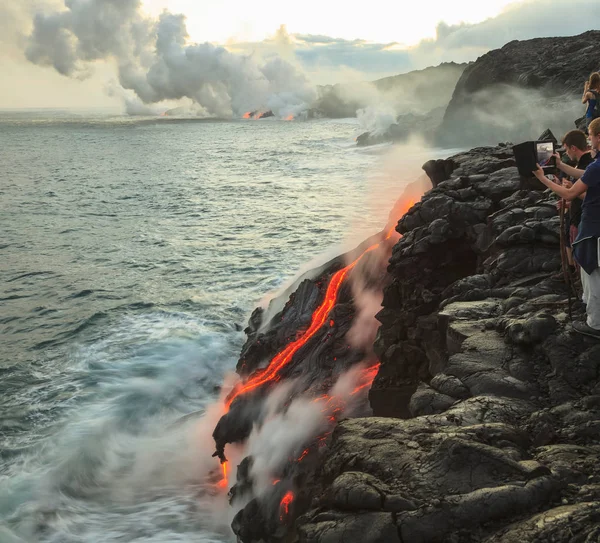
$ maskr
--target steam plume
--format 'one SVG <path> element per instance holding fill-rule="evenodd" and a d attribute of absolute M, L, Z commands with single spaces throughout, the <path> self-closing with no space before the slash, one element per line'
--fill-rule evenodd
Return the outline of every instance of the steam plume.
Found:
<path fill-rule="evenodd" d="M 329 433 L 337 418 L 354 415 L 367 402 L 365 397 L 374 374 L 370 375 L 362 363 L 341 375 L 327 395 L 316 398 L 306 395 L 294 398 L 287 407 L 284 402 L 289 399 L 293 384 L 285 383 L 274 389 L 265 402 L 265 422 L 260 426 L 255 427 L 248 440 L 246 453 L 254 459 L 250 472 L 253 482 L 253 491 L 256 496 L 263 496 L 269 493 L 273 487 L 273 479 L 281 475 L 280 471 L 291 458 L 300 456 L 304 447 L 322 433 Z"/>
<path fill-rule="evenodd" d="M 90 76 L 95 61 L 113 61 L 117 64 L 119 85 L 124 89 L 132 91 L 145 104 L 188 98 L 205 109 L 208 114 L 222 117 L 239 116 L 248 111 L 269 109 L 279 116 L 298 115 L 316 97 L 314 88 L 303 74 L 295 66 L 279 57 L 274 57 L 263 63 L 250 56 L 235 55 L 223 48 L 209 43 L 190 44 L 184 16 L 163 12 L 157 20 L 147 17 L 142 13 L 140 0 L 64 0 L 64 10 L 35 14 L 33 30 L 27 42 L 26 56 L 33 63 L 44 66 L 50 66 L 67 77 L 85 78 Z"/>

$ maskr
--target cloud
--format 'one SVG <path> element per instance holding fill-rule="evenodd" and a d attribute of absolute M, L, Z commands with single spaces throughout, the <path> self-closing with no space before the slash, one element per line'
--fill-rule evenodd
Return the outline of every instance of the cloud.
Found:
<path fill-rule="evenodd" d="M 485 51 L 500 47 L 510 41 L 544 37 L 576 35 L 589 30 L 597 29 L 600 24 L 600 13 L 597 0 L 572 0 L 559 6 L 555 0 L 526 0 L 512 4 L 498 16 L 473 25 L 462 24 L 449 26 L 444 23 L 438 24 L 436 40 L 422 42 L 418 47 L 422 50 L 441 48 L 453 51 L 464 49 L 480 49 Z"/>
<path fill-rule="evenodd" d="M 528 0 L 512 4 L 498 16 L 476 24 L 465 24 L 449 25 L 443 22 L 438 24 L 435 38 L 423 40 L 413 47 L 405 48 L 396 43 L 373 43 L 358 39 L 350 40 L 322 35 L 296 34 L 289 37 L 299 64 L 320 84 L 345 82 L 339 78 L 358 73 L 369 79 L 420 69 L 449 61 L 462 62 L 471 61 L 491 50 L 500 47 L 513 40 L 521 40 L 539 37 L 576 35 L 600 27 L 600 13 L 597 0 L 574 0 L 557 8 L 556 0 Z M 238 51 L 252 51 L 263 55 L 274 54 L 274 50 L 268 41 L 259 43 L 241 43 L 232 45 Z"/>
<path fill-rule="evenodd" d="M 250 55 L 236 55 L 220 46 L 209 43 L 189 43 L 185 16 L 164 11 L 157 20 L 143 14 L 140 0 L 66 0 L 62 8 L 46 12 L 36 11 L 33 21 L 33 30 L 27 41 L 25 52 L 28 60 L 37 65 L 51 67 L 64 76 L 86 79 L 93 73 L 94 62 L 111 61 L 117 65 L 119 83 L 123 89 L 132 91 L 145 105 L 171 100 L 190 99 L 210 114 L 221 117 L 240 116 L 248 111 L 269 109 L 284 117 L 305 110 L 316 96 L 315 90 L 300 70 L 280 56 L 274 56 L 262 62 Z M 286 36 L 282 31 L 273 41 L 276 47 L 284 47 Z"/>
<path fill-rule="evenodd" d="M 122 88 L 132 90 L 144 103 L 189 98 L 216 114 L 225 115 L 266 107 L 296 110 L 309 101 L 314 93 L 308 80 L 314 85 L 377 79 L 450 61 L 461 62 L 474 60 L 479 56 L 512 40 L 548 36 L 572 35 L 600 27 L 600 12 L 597 0 L 574 0 L 557 8 L 555 0 L 527 0 L 514 3 L 498 16 L 476 24 L 438 24 L 435 38 L 424 40 L 413 47 L 405 48 L 394 42 L 376 43 L 319 34 L 289 34 L 282 25 L 271 38 L 258 42 L 227 43 L 223 45 L 189 43 L 184 16 L 165 13 L 158 19 L 148 18 L 140 8 L 140 0 L 19 0 L 19 2 L 2 2 L 0 6 L 0 58 L 23 59 L 25 54 L 32 63 L 48 67 L 75 80 L 89 78 L 96 69 L 98 62 L 115 65 Z M 15 78 L 13 85 L 26 85 Z M 22 94 L 17 87 L 12 94 Z"/>

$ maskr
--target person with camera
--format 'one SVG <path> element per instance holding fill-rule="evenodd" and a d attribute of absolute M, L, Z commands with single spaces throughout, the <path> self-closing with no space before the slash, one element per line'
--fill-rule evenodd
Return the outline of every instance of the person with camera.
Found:
<path fill-rule="evenodd" d="M 559 153 L 554 154 L 557 169 L 569 177 L 574 180 L 580 179 L 584 173 L 586 169 L 594 160 L 588 147 L 588 142 L 585 133 L 579 130 L 572 130 L 565 135 L 562 140 L 562 146 L 569 160 L 575 166 L 566 165 Z M 567 234 L 569 259 L 571 264 L 571 245 L 576 239 L 582 212 L 582 201 L 585 194 L 583 194 L 569 202 L 568 211 L 569 229 Z M 573 183 L 568 180 L 563 180 L 563 186 L 570 188 Z"/>
<path fill-rule="evenodd" d="M 584 171 L 563 165 L 561 171 L 577 170 L 573 176 L 579 178 L 572 186 L 568 187 L 557 184 L 546 177 L 542 168 L 537 163 L 537 168 L 533 173 L 539 181 L 565 200 L 572 201 L 585 193 L 585 197 L 582 204 L 578 235 L 572 245 L 574 258 L 581 267 L 580 275 L 583 288 L 583 301 L 586 305 L 587 322 L 573 322 L 573 327 L 577 332 L 600 339 L 600 275 L 598 243 L 600 236 L 600 161 L 597 157 Z M 600 118 L 593 120 L 589 126 L 589 131 L 592 149 L 600 150 Z"/>

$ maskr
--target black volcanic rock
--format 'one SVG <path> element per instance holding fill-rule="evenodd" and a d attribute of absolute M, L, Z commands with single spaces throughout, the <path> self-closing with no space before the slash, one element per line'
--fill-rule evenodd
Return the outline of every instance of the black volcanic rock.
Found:
<path fill-rule="evenodd" d="M 219 421 L 213 432 L 216 449 L 215 453 L 221 460 L 225 459 L 225 445 L 232 443 L 242 443 L 248 438 L 254 426 L 263 422 L 264 413 L 263 402 L 273 387 L 281 381 L 296 383 L 289 393 L 290 398 L 306 393 L 312 397 L 319 397 L 328 392 L 339 376 L 360 362 L 375 362 L 372 352 L 351 347 L 346 336 L 352 325 L 356 311 L 349 282 L 342 282 L 336 298 L 336 304 L 327 315 L 322 325 L 272 377 L 245 393 L 233 398 L 229 408 Z M 303 336 L 311 324 L 314 312 L 323 300 L 332 277 L 348 262 L 354 261 L 366 248 L 380 244 L 388 252 L 392 245 L 384 239 L 386 232 L 382 232 L 367 239 L 354 250 L 338 257 L 314 270 L 311 277 L 304 277 L 273 301 L 267 311 L 260 309 L 255 310 L 245 331 L 247 338 L 236 368 L 237 372 L 246 382 L 249 378 L 258 376 L 288 345 Z M 360 273 L 366 287 L 381 290 L 388 280 L 384 265 L 387 258 L 379 262 L 375 251 L 364 256 L 354 269 L 354 273 Z"/>
<path fill-rule="evenodd" d="M 439 133 L 439 143 L 454 145 L 458 142 L 472 144 L 483 141 L 518 138 L 522 140 L 531 139 L 550 123 L 564 130 L 574 127 L 572 123 L 579 111 L 582 115 L 584 110 L 579 101 L 584 82 L 591 73 L 600 69 L 600 51 L 596 45 L 600 39 L 600 31 L 590 31 L 578 36 L 553 38 L 540 38 L 522 41 L 512 41 L 501 48 L 489 52 L 467 67 L 457 84 L 452 98 L 447 108 Z"/>
<path fill-rule="evenodd" d="M 295 500 L 289 516 L 281 517 L 279 503 L 288 487 L 279 482 L 267 498 L 250 500 L 234 519 L 234 530 L 242 542 L 359 543 L 409 542 L 480 543 L 596 542 L 600 533 L 600 342 L 574 333 L 569 316 L 582 320 L 585 308 L 554 275 L 560 270 L 559 229 L 555 195 L 545 190 L 523 187 L 508 144 L 479 148 L 424 165 L 435 186 L 398 221 L 397 230 L 403 237 L 394 245 L 386 276 L 378 279 L 385 286 L 379 328 L 374 347 L 381 364 L 368 396 L 374 416 L 341 420 L 322 446 L 305 462 L 290 462 L 285 483 L 294 485 Z M 238 369 L 242 374 L 261 367 L 261 362 L 306 322 L 335 266 L 320 271 L 315 280 L 301 283 L 289 303 L 263 332 L 260 326 L 266 315 L 256 312 L 247 331 L 249 338 Z M 352 295 L 345 290 L 336 309 L 336 341 L 320 336 L 305 359 L 290 368 L 286 376 L 302 373 L 327 377 L 340 369 L 331 363 L 334 343 L 345 346 L 343 335 L 352 317 Z M 242 462 L 233 496 L 249 485 Z M 240 403 L 239 420 L 252 412 L 250 403 Z"/>
<path fill-rule="evenodd" d="M 511 41 L 499 49 L 492 50 L 468 66 L 457 84 L 453 102 L 493 84 L 503 83 L 528 88 L 544 88 L 559 93 L 565 92 L 578 93 L 583 87 L 582 79 L 600 67 L 600 56 L 596 44 L 600 38 L 600 31 L 593 30 L 576 36 L 544 38 Z"/>
<path fill-rule="evenodd" d="M 395 245 L 388 270 L 392 282 L 385 288 L 380 327 L 375 347 L 382 364 L 369 395 L 375 417 L 350 419 L 339 423 L 319 461 L 299 467 L 296 476 L 305 481 L 289 530 L 302 543 L 348 542 L 499 543 L 553 541 L 596 541 L 600 532 L 600 343 L 574 334 L 568 318 L 569 303 L 566 287 L 551 276 L 560 268 L 555 197 L 544 191 L 523 189 L 507 145 L 464 152 L 433 166 L 437 185 L 397 223 L 403 238 Z M 575 319 L 583 316 L 582 303 L 572 302 Z M 284 540 L 272 532 L 269 541 Z"/>

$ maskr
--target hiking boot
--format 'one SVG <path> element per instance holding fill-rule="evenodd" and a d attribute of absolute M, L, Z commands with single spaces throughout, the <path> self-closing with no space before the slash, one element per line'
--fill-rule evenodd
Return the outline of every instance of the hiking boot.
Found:
<path fill-rule="evenodd" d="M 600 339 L 600 330 L 593 328 L 589 326 L 584 322 L 574 322 L 572 325 L 574 330 L 579 333 L 593 338 Z"/>

